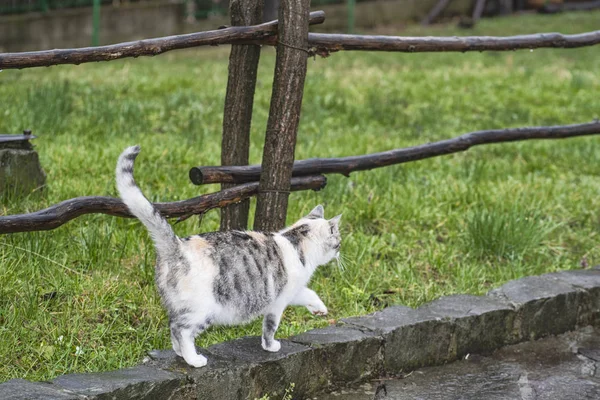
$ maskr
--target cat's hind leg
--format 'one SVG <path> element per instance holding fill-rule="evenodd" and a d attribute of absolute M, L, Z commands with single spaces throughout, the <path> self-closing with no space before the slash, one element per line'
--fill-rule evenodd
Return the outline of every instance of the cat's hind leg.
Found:
<path fill-rule="evenodd" d="M 328 309 L 318 295 L 314 291 L 310 289 L 305 287 L 295 296 L 290 304 L 292 305 L 305 306 L 312 314 L 319 315 L 327 315 Z"/>
<path fill-rule="evenodd" d="M 172 331 L 179 344 L 182 358 L 183 357 L 187 364 L 196 368 L 205 366 L 207 363 L 207 358 L 197 353 L 195 346 L 195 336 L 203 330 L 195 330 L 191 328 L 186 328 L 178 329 L 176 328 Z"/>
<path fill-rule="evenodd" d="M 281 346 L 280 342 L 274 339 L 274 336 L 277 330 L 279 324 L 283 310 L 274 310 L 266 313 L 263 320 L 263 329 L 261 341 L 262 348 L 267 351 L 272 352 L 277 352 L 280 350 Z"/>
<path fill-rule="evenodd" d="M 170 333 L 173 349 L 176 354 L 181 357 L 182 356 L 180 346 L 179 341 L 174 333 L 174 329 L 172 326 L 170 329 L 171 333 L 171 335 Z"/>

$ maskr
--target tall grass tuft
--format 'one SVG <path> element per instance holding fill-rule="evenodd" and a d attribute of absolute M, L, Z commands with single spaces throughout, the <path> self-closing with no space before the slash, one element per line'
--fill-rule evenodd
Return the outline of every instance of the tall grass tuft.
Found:
<path fill-rule="evenodd" d="M 539 210 L 532 207 L 525 207 L 521 204 L 514 204 L 507 207 L 499 206 L 492 207 L 488 206 L 479 206 L 468 214 L 466 225 L 466 242 L 470 255 L 480 258 L 519 259 L 539 247 L 550 232 L 556 228 L 557 224 L 546 218 Z"/>

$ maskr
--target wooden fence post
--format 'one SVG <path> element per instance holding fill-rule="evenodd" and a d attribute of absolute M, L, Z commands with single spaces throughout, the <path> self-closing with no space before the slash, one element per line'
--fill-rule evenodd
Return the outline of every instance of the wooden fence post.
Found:
<path fill-rule="evenodd" d="M 432 23 L 443 11 L 448 5 L 450 1 L 451 0 L 439 0 L 436 4 L 430 11 L 428 14 L 421 22 L 422 25 L 428 25 Z"/>
<path fill-rule="evenodd" d="M 254 229 L 261 231 L 274 231 L 282 228 L 285 224 L 297 133 L 307 66 L 308 50 L 308 37 L 310 0 L 280 0 L 277 53 L 273 87 L 263 155 L 262 168 L 255 218 Z"/>
<path fill-rule="evenodd" d="M 247 165 L 249 160 L 250 131 L 257 72 L 260 55 L 260 45 L 232 45 L 229 62 L 228 82 L 224 109 L 221 158 L 222 165 Z M 248 26 L 262 23 L 263 0 L 231 0 L 230 5 L 231 24 L 235 26 L 242 25 Z M 220 230 L 226 230 L 236 229 L 241 230 L 247 230 L 249 205 L 249 200 L 247 199 L 237 204 L 231 205 L 221 209 L 221 217 Z M 222 189 L 226 189 L 234 185 L 228 184 L 222 184 Z"/>

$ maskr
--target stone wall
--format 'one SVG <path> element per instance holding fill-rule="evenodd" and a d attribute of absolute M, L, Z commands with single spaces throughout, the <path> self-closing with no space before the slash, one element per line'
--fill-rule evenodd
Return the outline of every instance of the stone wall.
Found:
<path fill-rule="evenodd" d="M 42 50 L 61 48 L 85 47 L 91 45 L 92 29 L 92 8 L 76 8 L 75 9 L 55 10 L 49 13 L 30 13 L 26 14 L 0 17 L 0 52 L 8 52 Z M 182 31 L 184 23 L 184 10 L 182 4 L 171 4 L 161 1 L 137 4 L 125 4 L 119 7 L 103 6 L 101 10 L 100 29 L 100 44 L 108 44 L 153 37 L 172 35 Z"/>

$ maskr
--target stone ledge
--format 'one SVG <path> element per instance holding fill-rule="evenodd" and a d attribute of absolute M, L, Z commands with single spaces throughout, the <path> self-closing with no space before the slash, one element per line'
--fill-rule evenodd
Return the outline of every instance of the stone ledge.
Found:
<path fill-rule="evenodd" d="M 278 399 L 294 382 L 294 396 L 300 398 L 349 383 L 355 383 L 383 375 L 409 371 L 419 367 L 438 365 L 458 359 L 470 353 L 488 353 L 506 345 L 570 331 L 579 327 L 600 322 L 600 269 L 558 272 L 511 281 L 483 296 L 458 295 L 443 297 L 416 309 L 400 306 L 394 306 L 366 316 L 342 319 L 341 325 L 312 330 L 283 341 L 280 353 L 268 353 L 261 350 L 259 337 L 245 337 L 199 350 L 210 359 L 206 367 L 192 370 L 170 350 L 153 351 L 142 366 L 113 372 L 68 375 L 57 378 L 51 383 L 33 383 L 22 380 L 12 380 L 0 385 L 0 399 L 173 399 L 255 399 L 267 393 Z"/>
<path fill-rule="evenodd" d="M 542 276 L 532 276 L 509 282 L 501 287 L 490 291 L 489 296 L 507 301 L 514 306 L 517 314 L 513 327 L 516 335 L 514 343 L 526 340 L 534 340 L 545 336 L 567 332 L 575 328 L 578 324 L 582 311 L 591 308 L 591 300 L 588 292 L 572 285 L 562 280 L 554 279 L 546 274 Z"/>
<path fill-rule="evenodd" d="M 63 400 L 80 400 L 84 398 L 61 388 L 58 388 L 51 384 L 39 382 L 31 382 L 21 379 L 13 379 L 0 384 L 0 399 L 7 400 Z"/>
<path fill-rule="evenodd" d="M 331 326 L 326 328 L 312 330 L 290 338 L 295 342 L 310 346 L 315 356 L 316 361 L 325 369 L 329 383 L 335 386 L 358 382 L 381 375 L 384 370 L 383 359 L 383 338 L 371 332 L 366 332 L 349 327 Z"/>
<path fill-rule="evenodd" d="M 52 381 L 54 385 L 80 395 L 84 398 L 102 400 L 149 399 L 165 399 L 169 397 L 188 381 L 184 375 L 142 365 L 137 367 L 108 372 L 64 375 L 57 378 Z"/>
<path fill-rule="evenodd" d="M 394 306 L 367 316 L 342 319 L 343 323 L 367 329 L 374 332 L 383 337 L 384 343 L 383 355 L 384 359 L 384 368 L 387 373 L 393 374 L 427 365 L 434 365 L 448 361 L 452 359 L 451 350 L 451 339 L 454 333 L 454 326 L 449 318 L 441 318 L 423 307 L 418 309 L 401 306 Z"/>

